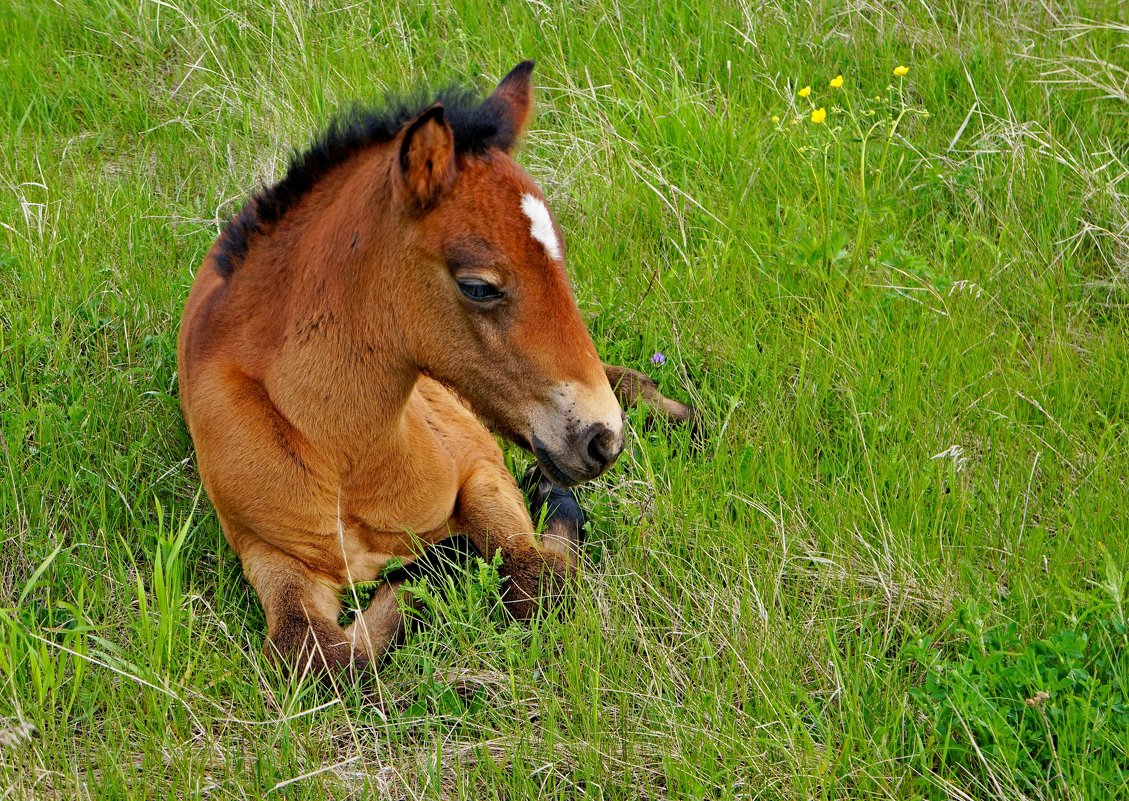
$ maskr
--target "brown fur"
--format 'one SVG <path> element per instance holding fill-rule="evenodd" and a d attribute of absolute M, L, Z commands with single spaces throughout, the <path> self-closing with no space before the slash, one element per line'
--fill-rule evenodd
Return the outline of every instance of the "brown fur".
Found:
<path fill-rule="evenodd" d="M 460 154 L 440 104 L 408 121 L 393 139 L 363 147 L 326 171 L 279 219 L 258 227 L 244 214 L 239 248 L 212 247 L 185 306 L 178 346 L 180 397 L 203 479 L 227 538 L 264 607 L 272 651 L 287 664 L 325 676 L 367 670 L 397 637 L 403 626 L 394 588 L 385 586 L 347 631 L 337 624 L 342 586 L 374 579 L 391 559 L 411 559 L 428 546 L 461 531 L 487 557 L 501 549 L 508 607 L 520 618 L 534 614 L 543 600 L 557 597 L 574 568 L 573 548 L 553 537 L 539 542 L 520 491 L 505 466 L 498 444 L 480 420 L 528 448 L 546 419 L 558 430 L 554 467 L 570 464 L 569 479 L 584 480 L 608 466 L 618 452 L 609 378 L 629 400 L 648 402 L 673 420 L 690 412 L 662 397 L 644 375 L 601 364 L 577 310 L 562 263 L 546 256 L 520 210 L 520 197 L 539 190 L 500 147 Z M 522 65 L 486 101 L 513 133 L 526 129 L 532 105 L 528 66 Z M 487 276 L 506 290 L 506 300 L 487 310 L 461 296 L 455 278 Z M 591 430 L 604 431 L 602 457 L 593 457 Z M 571 387 L 568 405 L 552 394 Z"/>

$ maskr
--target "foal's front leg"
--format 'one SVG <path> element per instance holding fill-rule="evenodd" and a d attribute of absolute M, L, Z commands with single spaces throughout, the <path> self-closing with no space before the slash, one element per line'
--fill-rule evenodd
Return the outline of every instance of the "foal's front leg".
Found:
<path fill-rule="evenodd" d="M 576 560 L 571 548 L 556 539 L 547 537 L 539 542 L 520 490 L 504 465 L 484 461 L 475 465 L 461 486 L 458 498 L 458 521 L 461 528 L 482 555 L 489 559 L 499 550 L 502 554 L 501 574 L 506 580 L 502 598 L 512 615 L 519 619 L 531 618 L 539 609 L 556 603 L 575 570 Z"/>
<path fill-rule="evenodd" d="M 302 562 L 260 541 L 243 537 L 241 555 L 245 572 L 261 600 L 268 625 L 267 653 L 300 675 L 311 674 L 329 686 L 343 675 L 352 674 L 354 681 L 367 678 L 371 668 L 404 633 L 404 619 L 397 601 L 397 584 L 385 584 L 377 590 L 368 606 L 345 631 L 337 623 L 341 611 L 340 586 L 313 572 Z"/>
<path fill-rule="evenodd" d="M 338 588 L 310 570 L 304 563 L 248 533 L 237 540 L 244 572 L 261 600 L 268 627 L 267 654 L 300 675 L 311 674 L 330 685 L 341 675 L 351 672 L 358 677 L 367 671 L 371 660 L 367 651 L 357 645 L 336 622 L 341 610 Z"/>

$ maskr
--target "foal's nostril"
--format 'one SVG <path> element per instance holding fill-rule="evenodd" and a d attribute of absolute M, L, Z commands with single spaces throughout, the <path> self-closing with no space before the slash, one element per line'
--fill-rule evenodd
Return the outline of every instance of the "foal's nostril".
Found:
<path fill-rule="evenodd" d="M 612 462 L 619 454 L 619 450 L 616 433 L 602 423 L 598 423 L 591 426 L 588 430 L 588 436 L 587 453 L 590 460 L 602 469 Z"/>
<path fill-rule="evenodd" d="M 602 464 L 605 460 L 601 452 L 602 448 L 599 442 L 600 437 L 598 432 L 591 434 L 589 441 L 587 451 L 590 460 L 598 464 Z M 600 428 L 604 427 L 601 424 Z"/>

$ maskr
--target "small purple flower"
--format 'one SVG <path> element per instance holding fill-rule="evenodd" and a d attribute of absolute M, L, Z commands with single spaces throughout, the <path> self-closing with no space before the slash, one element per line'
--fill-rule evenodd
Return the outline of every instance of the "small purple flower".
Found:
<path fill-rule="evenodd" d="M 651 363 L 656 366 L 663 366 L 666 362 L 666 358 L 664 354 L 660 351 L 655 352 L 651 358 Z"/>

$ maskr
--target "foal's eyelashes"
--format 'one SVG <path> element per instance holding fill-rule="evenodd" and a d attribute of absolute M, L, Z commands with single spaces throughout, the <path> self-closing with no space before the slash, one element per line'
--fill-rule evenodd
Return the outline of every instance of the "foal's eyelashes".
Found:
<path fill-rule="evenodd" d="M 500 299 L 505 295 L 498 287 L 486 280 L 475 278 L 468 278 L 464 279 L 457 279 L 457 284 L 462 294 L 470 300 L 481 303 L 486 303 Z"/>

